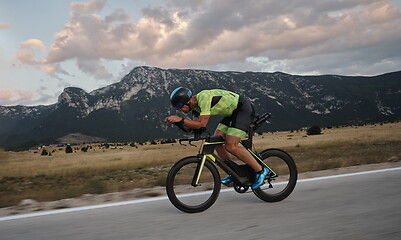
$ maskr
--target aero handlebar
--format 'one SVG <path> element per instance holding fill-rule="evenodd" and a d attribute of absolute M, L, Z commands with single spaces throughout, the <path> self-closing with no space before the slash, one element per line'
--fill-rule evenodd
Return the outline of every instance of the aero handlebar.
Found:
<path fill-rule="evenodd" d="M 177 122 L 173 124 L 185 132 L 191 132 L 195 135 L 194 136 L 193 138 L 187 138 L 179 139 L 179 143 L 182 145 L 186 145 L 181 143 L 188 140 L 190 146 L 196 146 L 191 143 L 194 141 L 206 140 L 207 139 L 211 136 L 210 135 L 209 133 L 208 136 L 204 137 L 201 137 L 202 134 L 206 132 L 207 129 L 204 127 L 197 129 L 191 129 L 185 126 L 184 126 L 182 122 Z"/>
<path fill-rule="evenodd" d="M 184 126 L 183 122 L 177 122 L 173 124 L 183 131 L 187 133 L 191 132 L 191 133 L 195 134 L 193 138 L 187 138 L 179 139 L 179 142 L 181 145 L 185 145 L 181 142 L 188 141 L 190 145 L 195 146 L 191 143 L 194 141 L 206 140 L 210 138 L 211 134 L 205 131 L 208 130 L 204 127 L 197 129 L 191 129 L 185 126 Z M 267 119 L 271 117 L 271 113 L 264 113 L 264 114 L 258 117 L 254 120 L 250 126 L 249 131 L 249 135 L 253 135 L 254 131 L 260 127 L 261 125 L 267 121 Z M 206 132 L 207 134 L 209 134 L 205 137 L 200 136 Z"/>

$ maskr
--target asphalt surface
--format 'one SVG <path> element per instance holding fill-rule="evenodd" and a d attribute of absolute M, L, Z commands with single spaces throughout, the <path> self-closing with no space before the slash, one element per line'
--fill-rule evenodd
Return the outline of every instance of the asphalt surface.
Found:
<path fill-rule="evenodd" d="M 264 203 L 251 193 L 239 194 L 232 191 L 222 193 L 216 203 L 211 208 L 204 212 L 195 214 L 182 213 L 173 207 L 168 200 L 162 200 L 66 213 L 62 213 L 18 219 L 0 221 L 0 240 L 37 239 L 55 239 L 59 240 L 70 239 L 175 239 L 217 239 L 221 240 L 244 239 L 337 239 L 401 239 L 401 167 L 396 170 L 312 181 L 300 182 L 290 197 L 279 203 Z"/>

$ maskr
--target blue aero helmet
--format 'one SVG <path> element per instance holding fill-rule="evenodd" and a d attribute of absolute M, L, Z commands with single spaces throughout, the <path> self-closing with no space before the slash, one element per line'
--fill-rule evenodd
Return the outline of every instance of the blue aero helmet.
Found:
<path fill-rule="evenodd" d="M 192 96 L 192 92 L 188 89 L 183 87 L 178 87 L 171 93 L 170 98 L 171 104 L 177 109 L 181 109 L 184 105 L 188 105 L 188 102 Z"/>

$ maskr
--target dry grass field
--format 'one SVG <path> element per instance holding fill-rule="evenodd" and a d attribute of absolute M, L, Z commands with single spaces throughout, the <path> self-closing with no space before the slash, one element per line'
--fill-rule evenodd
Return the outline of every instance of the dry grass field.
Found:
<path fill-rule="evenodd" d="M 8 152 L 0 151 L 0 207 L 15 205 L 22 199 L 30 198 L 39 201 L 47 201 L 80 196 L 86 193 L 101 193 L 121 191 L 134 188 L 140 188 L 164 185 L 166 175 L 172 164 L 183 157 L 198 154 L 198 148 L 190 146 L 181 146 L 177 143 L 150 145 L 150 143 L 136 147 L 125 145 L 102 149 L 99 144 L 92 144 L 87 153 L 80 150 L 82 146 L 73 146 L 75 150 L 73 153 L 65 153 L 65 147 L 55 146 L 45 147 L 52 156 L 41 156 L 42 150 L 33 150 L 21 152 Z M 324 129 L 321 135 L 307 136 L 305 131 L 267 133 L 255 136 L 254 141 L 256 150 L 262 150 L 268 148 L 282 148 L 291 154 L 296 162 L 299 172 L 312 171 L 365 164 L 384 162 L 394 156 L 401 157 L 401 123 L 390 123 L 351 127 Z"/>

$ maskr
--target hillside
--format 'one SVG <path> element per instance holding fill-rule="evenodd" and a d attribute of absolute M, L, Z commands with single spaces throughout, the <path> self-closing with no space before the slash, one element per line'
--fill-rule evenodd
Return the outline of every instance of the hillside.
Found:
<path fill-rule="evenodd" d="M 164 123 L 164 117 L 177 112 L 169 105 L 169 93 L 178 86 L 185 86 L 196 92 L 206 89 L 217 88 L 227 89 L 248 97 L 252 100 L 258 113 L 272 112 L 271 124 L 260 131 L 297 129 L 311 125 L 330 126 L 375 122 L 396 121 L 401 120 L 401 71 L 372 77 L 357 77 L 330 75 L 314 76 L 300 76 L 277 72 L 273 73 L 259 72 L 220 72 L 201 70 L 162 69 L 151 67 L 136 67 L 124 77 L 121 81 L 88 93 L 78 88 L 67 87 L 59 97 L 57 103 L 51 105 L 30 107 L 22 106 L 0 107 L 0 147 L 15 148 L 24 148 L 40 144 L 54 143 L 61 137 L 74 133 L 115 141 L 127 141 L 177 137 L 181 134 L 175 128 Z M 210 124 L 210 129 L 220 119 L 216 117 Z"/>

